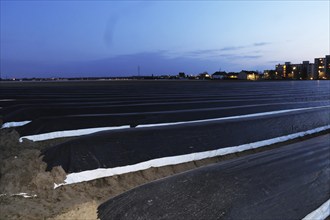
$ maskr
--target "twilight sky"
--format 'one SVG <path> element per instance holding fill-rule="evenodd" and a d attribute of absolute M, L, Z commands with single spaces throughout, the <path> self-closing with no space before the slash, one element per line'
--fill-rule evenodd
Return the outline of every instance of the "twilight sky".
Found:
<path fill-rule="evenodd" d="M 212 73 L 220 69 L 225 71 L 256 70 L 273 69 L 275 64 L 289 61 L 300 64 L 304 59 L 313 62 L 314 57 L 323 57 L 329 53 L 330 0 L 317 1 L 313 0 L 309 1 L 201 1 L 12 1 L 0 0 L 0 7 L 0 44 L 0 70 L 3 77 L 56 77 L 137 75 L 137 66 L 140 66 L 141 75 L 149 75 L 176 74 L 181 71 L 190 74 L 196 74 L 206 71 Z"/>

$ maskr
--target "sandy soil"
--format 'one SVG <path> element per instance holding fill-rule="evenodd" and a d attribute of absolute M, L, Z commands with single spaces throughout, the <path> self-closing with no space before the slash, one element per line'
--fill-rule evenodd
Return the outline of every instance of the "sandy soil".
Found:
<path fill-rule="evenodd" d="M 97 219 L 97 206 L 110 198 L 144 183 L 197 167 L 206 164 L 219 161 L 215 158 L 209 160 L 187 163 L 175 166 L 170 166 L 159 168 L 152 168 L 147 170 L 106 178 L 99 179 L 79 184 L 63 186 L 53 190 L 54 183 L 62 183 L 65 177 L 65 173 L 62 168 L 58 167 L 54 168 L 51 172 L 45 172 L 46 165 L 39 156 L 43 143 L 24 142 L 19 144 L 18 140 L 18 134 L 13 130 L 2 130 L 0 146 L 2 156 L 0 170 L 0 202 L 1 206 L 0 211 L 2 218 L 7 219 Z M 25 193 L 33 197 L 26 198 L 16 194 Z"/>
<path fill-rule="evenodd" d="M 19 144 L 18 139 L 19 136 L 15 130 L 11 129 L 1 129 L 0 135 L 0 219 L 97 219 L 97 206 L 110 198 L 142 184 L 171 175 L 182 172 L 212 163 L 278 147 L 284 144 L 279 144 L 264 148 L 235 154 L 176 165 L 150 169 L 122 175 L 99 179 L 87 182 L 71 185 L 62 186 L 54 190 L 54 183 L 62 183 L 65 177 L 65 173 L 61 167 L 56 167 L 50 172 L 45 172 L 46 165 L 39 156 L 42 148 L 66 141 L 66 139 L 57 140 L 45 142 L 35 142 L 25 141 Z M 18 193 L 26 193 L 31 197 L 25 198 Z"/>

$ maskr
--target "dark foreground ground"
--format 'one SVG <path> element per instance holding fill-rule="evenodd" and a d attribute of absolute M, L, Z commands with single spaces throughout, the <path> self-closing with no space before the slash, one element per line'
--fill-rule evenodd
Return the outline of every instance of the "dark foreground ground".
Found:
<path fill-rule="evenodd" d="M 103 203 L 99 208 L 99 218 L 104 219 L 119 219 L 127 217 L 137 219 L 177 218 L 238 219 L 260 219 L 268 217 L 272 219 L 300 219 L 329 199 L 329 129 L 320 132 L 262 148 L 200 160 L 194 160 L 180 164 L 154 168 L 64 186 L 54 189 L 54 183 L 62 183 L 68 174 L 100 168 L 113 168 L 135 164 L 155 159 L 201 152 L 246 144 L 312 130 L 330 125 L 330 81 L 254 82 L 173 81 L 94 81 L 90 82 L 32 82 L 0 84 L 0 113 L 3 123 L 26 121 L 32 121 L 21 127 L 1 129 L 0 155 L 0 212 L 5 218 L 34 219 L 50 218 L 65 219 L 97 219 L 97 206 Z M 105 131 L 86 135 L 52 139 L 36 142 L 26 139 L 20 144 L 18 138 L 58 131 L 117 126 L 128 126 L 122 129 Z M 211 163 L 217 164 L 154 182 L 155 180 Z M 22 192 L 37 196 L 28 198 L 17 195 Z M 128 191 L 135 187 L 148 182 L 153 183 Z M 161 125 L 161 123 L 177 123 L 181 124 Z"/>
<path fill-rule="evenodd" d="M 147 219 L 269 219 L 302 219 L 329 199 L 330 193 L 330 134 L 327 134 L 272 150 L 227 161 L 208 166 L 149 183 L 122 194 L 106 202 L 99 207 L 99 218 L 104 219 L 136 219 L 140 218 Z"/>

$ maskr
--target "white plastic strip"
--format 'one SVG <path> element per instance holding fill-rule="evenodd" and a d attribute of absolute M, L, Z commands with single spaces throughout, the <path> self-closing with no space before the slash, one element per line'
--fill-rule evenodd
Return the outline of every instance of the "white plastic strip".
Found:
<path fill-rule="evenodd" d="M 82 129 L 62 131 L 58 131 L 47 133 L 32 135 L 26 136 L 22 136 L 18 141 L 22 142 L 24 138 L 28 139 L 32 141 L 40 141 L 59 138 L 66 137 L 72 137 L 91 134 L 99 131 L 112 130 L 131 128 L 129 125 L 122 125 L 124 126 L 105 127 Z M 167 126 L 183 124 L 196 123 L 216 121 L 247 118 L 252 117 L 263 116 L 275 114 L 286 113 L 291 112 L 308 110 L 313 109 L 326 108 L 330 107 L 330 106 L 323 106 L 303 108 L 283 110 L 258 113 L 226 117 L 217 118 L 200 120 L 189 121 L 175 122 L 167 123 L 149 124 L 139 125 L 135 128 L 155 127 L 162 126 Z"/>
<path fill-rule="evenodd" d="M 2 125 L 1 129 L 13 127 L 16 127 L 23 126 L 31 122 L 32 121 L 21 121 L 19 122 L 7 122 Z"/>
<path fill-rule="evenodd" d="M 27 193 L 18 193 L 16 194 L 12 194 L 8 195 L 11 197 L 12 196 L 21 196 L 25 198 L 30 198 L 37 197 L 37 195 L 35 194 L 30 195 Z M 0 197 L 5 196 L 7 196 L 7 194 L 0 194 Z"/>
<path fill-rule="evenodd" d="M 330 217 L 330 199 L 324 203 L 317 209 L 312 212 L 303 218 L 302 220 L 325 220 L 329 215 Z"/>
<path fill-rule="evenodd" d="M 181 155 L 154 159 L 131 165 L 124 166 L 120 167 L 110 168 L 100 168 L 92 170 L 83 171 L 78 173 L 72 173 L 67 175 L 66 178 L 62 184 L 58 184 L 54 183 L 54 189 L 62 185 L 72 184 L 106 177 L 144 170 L 153 167 L 159 167 L 178 164 L 188 162 L 219 156 L 235 153 L 266 146 L 273 144 L 282 142 L 300 137 L 311 134 L 317 133 L 325 130 L 330 129 L 330 125 L 326 126 L 320 127 L 310 130 L 296 133 L 288 135 L 265 140 L 241 145 L 223 148 L 218 148 L 220 149 Z"/>
<path fill-rule="evenodd" d="M 94 128 L 84 129 L 75 130 L 59 131 L 41 134 L 36 135 L 24 136 L 19 138 L 19 141 L 22 142 L 24 138 L 34 141 L 40 141 L 58 138 L 69 137 L 79 136 L 99 132 L 99 131 L 112 130 L 123 129 L 131 127 L 126 125 L 125 126 L 107 127 Z"/>
<path fill-rule="evenodd" d="M 30 195 L 27 193 L 16 193 L 18 194 L 13 194 L 10 196 L 21 196 L 25 198 L 37 197 L 37 195 L 35 194 Z"/>
<path fill-rule="evenodd" d="M 208 122 L 225 120 L 236 119 L 248 118 L 250 117 L 265 116 L 269 115 L 278 114 L 292 112 L 306 110 L 314 109 L 325 108 L 330 107 L 330 106 L 320 106 L 316 107 L 300 108 L 295 109 L 291 109 L 274 111 L 257 113 L 242 115 L 225 117 L 219 118 L 208 119 L 189 121 L 175 122 L 169 123 L 149 124 L 135 126 L 138 128 L 147 127 L 162 126 L 175 125 L 193 123 Z"/>

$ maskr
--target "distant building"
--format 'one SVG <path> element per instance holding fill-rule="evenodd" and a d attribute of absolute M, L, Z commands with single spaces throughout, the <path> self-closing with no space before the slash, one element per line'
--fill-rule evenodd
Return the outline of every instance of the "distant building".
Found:
<path fill-rule="evenodd" d="M 178 76 L 180 77 L 178 78 L 186 78 L 186 74 L 183 72 L 179 72 Z"/>
<path fill-rule="evenodd" d="M 275 70 L 276 78 L 279 79 L 283 79 L 284 77 L 284 72 L 283 74 L 284 67 L 283 67 L 284 65 L 279 64 L 275 66 Z"/>
<path fill-rule="evenodd" d="M 226 79 L 227 77 L 227 73 L 223 71 L 218 71 L 212 74 L 212 79 Z"/>
<path fill-rule="evenodd" d="M 276 65 L 275 68 L 275 72 L 278 77 L 278 78 L 285 79 L 293 78 L 293 75 L 291 62 L 285 62 L 285 64 L 284 65 L 280 64 Z"/>
<path fill-rule="evenodd" d="M 330 79 L 330 55 L 326 55 L 325 58 L 325 75 L 327 79 Z"/>
<path fill-rule="evenodd" d="M 291 64 L 291 71 L 288 75 L 290 76 L 287 78 L 292 79 L 302 79 L 302 64 Z"/>
<path fill-rule="evenodd" d="M 303 79 L 301 80 L 310 79 L 330 79 L 330 55 L 327 55 L 323 58 L 316 58 L 314 59 L 314 63 L 310 63 L 309 61 L 303 61 L 302 64 L 291 64 L 291 62 L 285 62 L 285 64 L 279 64 L 275 66 L 275 74 L 269 70 L 265 72 L 265 78 L 270 79 Z"/>
<path fill-rule="evenodd" d="M 309 61 L 303 61 L 303 64 L 302 62 L 301 68 L 300 79 L 317 79 L 317 75 L 315 73 L 314 69 L 314 65 L 313 63 L 309 63 Z"/>
<path fill-rule="evenodd" d="M 316 74 L 318 79 L 326 79 L 325 66 L 325 58 L 315 58 L 314 61 L 314 71 Z"/>
<path fill-rule="evenodd" d="M 197 78 L 198 79 L 202 79 L 203 80 L 207 79 L 211 79 L 211 75 L 206 72 L 202 72 L 204 73 L 200 73 Z"/>
<path fill-rule="evenodd" d="M 302 64 L 291 64 L 291 62 L 285 62 L 285 64 L 283 65 L 279 64 L 275 66 L 275 70 L 276 78 L 279 79 L 301 79 L 302 77 Z"/>
<path fill-rule="evenodd" d="M 257 80 L 259 79 L 259 75 L 258 72 L 254 71 L 249 71 L 243 70 L 239 73 L 238 74 L 238 79 L 243 80 Z"/>
<path fill-rule="evenodd" d="M 276 79 L 280 79 L 276 74 L 275 70 L 264 70 L 263 78 L 266 79 L 272 79 L 272 80 Z"/>
<path fill-rule="evenodd" d="M 231 72 L 227 73 L 227 79 L 238 79 L 238 73 L 234 72 Z"/>
<path fill-rule="evenodd" d="M 285 62 L 284 66 L 283 67 L 283 74 L 284 78 L 288 79 L 293 78 L 293 75 L 291 62 Z"/>
<path fill-rule="evenodd" d="M 314 80 L 312 79 L 317 79 L 317 76 L 314 70 L 314 63 L 310 63 L 309 66 L 308 79 Z"/>
<path fill-rule="evenodd" d="M 303 61 L 303 62 L 301 66 L 300 73 L 300 79 L 308 79 L 309 77 L 308 78 L 309 72 L 308 74 L 309 68 L 309 61 Z"/>

